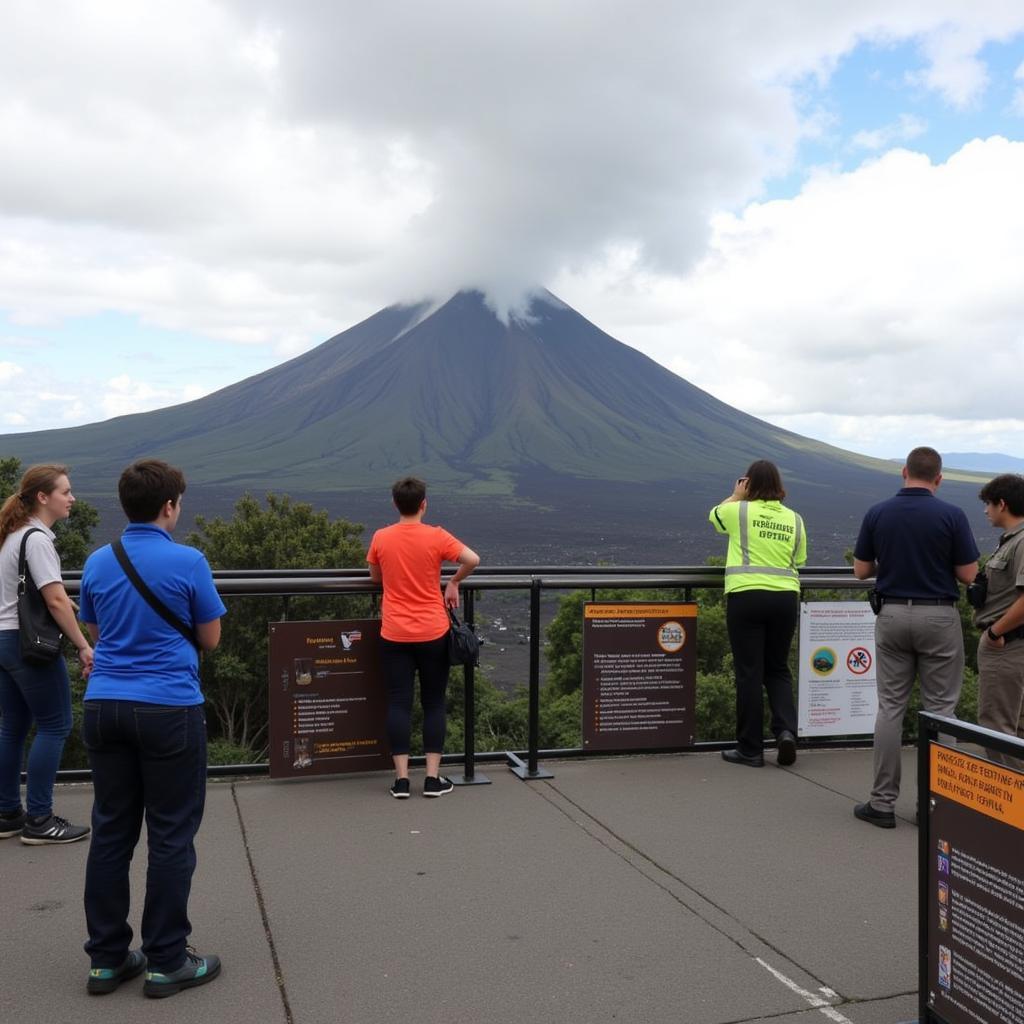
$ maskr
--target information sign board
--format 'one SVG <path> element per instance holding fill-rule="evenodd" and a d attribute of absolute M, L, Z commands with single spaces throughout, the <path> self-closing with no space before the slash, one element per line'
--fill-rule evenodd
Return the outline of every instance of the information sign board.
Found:
<path fill-rule="evenodd" d="M 684 747 L 693 745 L 695 732 L 696 657 L 697 604 L 693 603 L 623 603 L 589 602 L 584 605 L 583 634 L 583 747 L 595 750 L 618 750 Z"/>
<path fill-rule="evenodd" d="M 930 862 L 927 895 L 928 1008 L 948 1024 L 1024 1024 L 1024 773 L 933 741 L 929 745 L 930 770 L 929 821 Z"/>
<path fill-rule="evenodd" d="M 874 630 L 875 617 L 867 601 L 801 603 L 800 619 L 798 733 L 803 737 L 873 734 L 877 707 Z"/>
<path fill-rule="evenodd" d="M 382 769 L 392 764 L 385 734 L 387 699 L 379 668 L 380 619 L 337 621 L 291 621 L 270 623 L 269 658 L 270 774 L 272 778 L 304 776 Z"/>

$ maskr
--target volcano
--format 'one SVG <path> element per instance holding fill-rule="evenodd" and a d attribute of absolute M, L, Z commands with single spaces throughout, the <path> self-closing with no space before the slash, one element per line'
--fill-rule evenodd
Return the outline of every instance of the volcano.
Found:
<path fill-rule="evenodd" d="M 387 490 L 393 478 L 410 473 L 428 480 L 432 492 L 491 527 L 505 515 L 507 531 L 530 535 L 529 512 L 558 514 L 594 542 L 580 554 L 601 554 L 597 539 L 634 532 L 649 548 L 654 536 L 682 536 L 679 523 L 722 497 L 754 457 L 777 462 L 798 508 L 824 513 L 828 534 L 846 547 L 866 505 L 899 486 L 894 464 L 850 453 L 778 428 L 721 402 L 600 329 L 547 291 L 536 294 L 523 312 L 502 321 L 478 292 L 463 291 L 436 307 L 425 304 L 390 306 L 299 357 L 190 403 L 79 427 L 0 436 L 0 454 L 14 454 L 25 463 L 58 459 L 73 466 L 75 488 L 87 496 L 110 493 L 122 466 L 136 458 L 155 455 L 184 468 L 192 488 L 223 496 L 270 490 L 318 500 L 337 512 L 370 519 L 388 515 Z"/>

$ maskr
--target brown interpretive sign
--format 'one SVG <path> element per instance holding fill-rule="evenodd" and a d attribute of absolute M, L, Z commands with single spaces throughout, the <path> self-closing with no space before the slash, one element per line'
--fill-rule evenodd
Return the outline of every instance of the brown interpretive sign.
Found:
<path fill-rule="evenodd" d="M 928 886 L 928 1008 L 950 1024 L 1024 1024 L 1024 772 L 935 742 L 930 744 L 930 862 Z"/>
<path fill-rule="evenodd" d="M 274 622 L 270 624 L 268 671 L 269 677 L 270 775 L 273 779 L 383 769 L 391 764 L 385 733 L 387 698 L 379 667 L 380 619 L 363 620 Z"/>
<path fill-rule="evenodd" d="M 583 746 L 595 750 L 619 750 L 686 747 L 694 743 L 695 730 L 697 604 L 693 603 L 587 602 L 583 609 Z"/>

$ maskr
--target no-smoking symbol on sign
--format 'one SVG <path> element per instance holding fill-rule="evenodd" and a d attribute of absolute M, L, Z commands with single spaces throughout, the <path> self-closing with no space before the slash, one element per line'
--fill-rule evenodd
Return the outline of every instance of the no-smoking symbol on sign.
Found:
<path fill-rule="evenodd" d="M 857 647 L 850 650 L 847 656 L 847 666 L 850 671 L 858 675 L 867 673 L 870 669 L 872 664 L 872 657 L 870 651 L 863 647 Z"/>

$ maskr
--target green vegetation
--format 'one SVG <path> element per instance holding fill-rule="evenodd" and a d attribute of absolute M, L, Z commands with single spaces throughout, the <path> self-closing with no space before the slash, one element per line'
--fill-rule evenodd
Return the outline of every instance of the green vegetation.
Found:
<path fill-rule="evenodd" d="M 266 690 L 268 623 L 279 619 L 306 620 L 363 617 L 370 613 L 370 597 L 226 597 L 228 613 L 223 620 L 221 644 L 216 651 L 202 656 L 201 675 L 209 712 L 212 762 L 253 762 L 265 759 L 268 730 Z M 326 511 L 315 511 L 310 504 L 292 501 L 288 496 L 267 495 L 265 508 L 249 493 L 237 501 L 232 520 L 196 518 L 197 530 L 186 539 L 205 553 L 213 569 L 341 568 L 363 565 L 362 526 L 340 519 L 332 520 Z"/>

